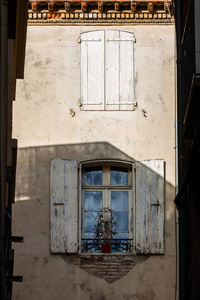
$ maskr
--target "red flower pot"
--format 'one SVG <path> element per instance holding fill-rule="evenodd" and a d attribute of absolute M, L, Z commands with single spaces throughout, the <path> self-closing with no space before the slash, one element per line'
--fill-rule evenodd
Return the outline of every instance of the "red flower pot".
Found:
<path fill-rule="evenodd" d="M 111 245 L 109 244 L 103 244 L 102 247 L 102 253 L 110 253 L 111 251 Z"/>

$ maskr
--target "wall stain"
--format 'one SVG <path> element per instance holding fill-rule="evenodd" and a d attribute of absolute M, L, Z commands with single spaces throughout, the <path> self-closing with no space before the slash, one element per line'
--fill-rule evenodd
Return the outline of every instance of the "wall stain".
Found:
<path fill-rule="evenodd" d="M 139 300 L 154 300 L 156 295 L 154 291 L 152 289 L 150 290 L 145 290 L 147 291 L 140 293 L 141 292 L 137 292 L 131 295 L 125 294 L 123 294 L 123 299 L 130 300 L 136 299 Z"/>
<path fill-rule="evenodd" d="M 43 264 L 45 265 L 49 263 L 49 260 L 46 256 L 43 260 Z"/>
<path fill-rule="evenodd" d="M 159 95 L 159 99 L 162 104 L 165 104 L 164 100 L 161 95 L 160 93 Z"/>

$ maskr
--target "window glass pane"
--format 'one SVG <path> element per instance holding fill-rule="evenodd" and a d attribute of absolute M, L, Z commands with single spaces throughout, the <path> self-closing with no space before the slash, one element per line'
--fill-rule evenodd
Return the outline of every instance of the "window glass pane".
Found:
<path fill-rule="evenodd" d="M 95 227 L 96 221 L 98 214 L 97 212 L 85 212 L 85 231 L 95 231 Z"/>
<path fill-rule="evenodd" d="M 116 221 L 116 224 L 114 228 L 115 231 L 128 231 L 128 212 L 113 212 L 114 221 Z"/>
<path fill-rule="evenodd" d="M 100 191 L 95 192 L 93 191 L 89 192 L 91 191 L 85 191 L 85 211 L 99 211 L 102 207 L 102 192 Z"/>
<path fill-rule="evenodd" d="M 111 209 L 115 211 L 127 211 L 128 209 L 128 191 L 112 191 L 111 194 Z"/>
<path fill-rule="evenodd" d="M 111 248 L 112 246 L 112 252 L 131 252 L 131 242 L 127 239 L 129 239 L 129 237 L 128 233 L 117 233 L 112 241 Z"/>
<path fill-rule="evenodd" d="M 85 238 L 91 238 L 91 239 L 95 238 L 95 235 L 92 231 L 91 233 L 89 232 L 90 233 L 86 232 L 85 234 Z"/>
<path fill-rule="evenodd" d="M 129 233 L 123 232 L 118 232 L 114 237 L 114 239 L 129 239 Z"/>
<path fill-rule="evenodd" d="M 84 182 L 85 180 L 84 184 L 87 185 L 102 185 L 102 167 L 98 168 L 94 167 L 96 168 L 86 168 L 85 171 Z"/>
<path fill-rule="evenodd" d="M 111 172 L 110 176 L 111 180 L 110 184 L 113 185 L 128 185 L 128 170 L 127 168 L 111 167 Z"/>

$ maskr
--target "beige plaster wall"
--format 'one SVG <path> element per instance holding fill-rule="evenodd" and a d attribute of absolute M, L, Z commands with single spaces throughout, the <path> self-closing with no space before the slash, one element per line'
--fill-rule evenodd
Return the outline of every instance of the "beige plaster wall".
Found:
<path fill-rule="evenodd" d="M 175 119 L 174 56 L 174 25 L 140 25 L 131 26 L 29 26 L 28 30 L 26 56 L 25 79 L 17 83 L 17 96 L 14 105 L 14 129 L 13 137 L 19 140 L 16 202 L 13 208 L 13 235 L 24 235 L 24 244 L 15 245 L 15 274 L 24 275 L 24 283 L 14 283 L 13 300 L 55 299 L 93 300 L 148 299 L 173 299 L 175 286 L 175 242 L 174 207 L 173 200 L 174 196 L 175 174 L 175 131 L 174 127 Z M 111 284 L 81 269 L 69 260 L 59 255 L 50 255 L 49 250 L 49 162 L 50 158 L 66 158 L 80 160 L 109 158 L 135 160 L 162 158 L 166 161 L 166 185 L 165 242 L 166 252 L 164 256 L 155 255 L 144 259 L 122 278 Z M 126 30 L 134 33 L 136 38 L 135 49 L 135 95 L 138 105 L 135 111 L 81 111 L 78 102 L 80 98 L 80 45 L 78 41 L 81 32 L 102 28 Z M 75 117 L 70 116 L 70 109 L 74 109 Z M 147 112 L 147 117 L 143 116 L 142 109 Z"/>

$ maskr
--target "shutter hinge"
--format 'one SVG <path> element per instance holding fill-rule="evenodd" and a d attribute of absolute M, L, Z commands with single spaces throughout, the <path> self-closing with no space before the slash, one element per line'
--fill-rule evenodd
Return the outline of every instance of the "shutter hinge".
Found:
<path fill-rule="evenodd" d="M 133 103 L 134 107 L 137 107 L 138 103 L 137 105 L 137 101 L 134 101 Z"/>
<path fill-rule="evenodd" d="M 79 107 L 83 106 L 82 105 L 81 100 L 79 98 L 78 103 Z"/>
<path fill-rule="evenodd" d="M 10 236 L 9 239 L 12 243 L 13 242 L 23 243 L 23 237 L 19 236 Z"/>
<path fill-rule="evenodd" d="M 11 281 L 14 282 L 22 282 L 23 280 L 23 276 L 11 276 Z"/>

